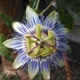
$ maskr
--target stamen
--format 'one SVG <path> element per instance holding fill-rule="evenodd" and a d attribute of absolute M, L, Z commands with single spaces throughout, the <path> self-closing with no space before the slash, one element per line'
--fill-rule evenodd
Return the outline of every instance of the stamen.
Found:
<path fill-rule="evenodd" d="M 44 42 L 40 42 L 40 43 L 33 47 L 28 53 L 30 55 L 33 51 L 33 50 L 43 43 Z"/>
<path fill-rule="evenodd" d="M 53 53 L 54 52 L 56 52 L 57 48 L 55 46 L 55 41 L 53 32 L 50 30 L 51 31 L 47 31 L 48 35 L 45 35 L 44 31 L 42 31 L 42 26 L 39 24 L 36 25 L 35 34 L 29 35 L 31 34 L 27 34 L 26 38 L 27 38 L 26 42 L 27 40 L 29 41 L 25 43 L 28 43 L 26 44 L 29 48 L 27 52 L 32 58 L 39 57 L 37 56 L 41 57 L 40 56 L 43 57 L 44 57 Z M 30 48 L 29 46 L 30 44 Z M 39 50 L 38 48 L 39 46 Z M 29 40 L 29 38 L 30 38 L 30 39 Z"/>

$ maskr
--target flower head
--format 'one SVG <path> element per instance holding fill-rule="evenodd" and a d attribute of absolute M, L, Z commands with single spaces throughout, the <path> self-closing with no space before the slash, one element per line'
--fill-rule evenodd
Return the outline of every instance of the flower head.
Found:
<path fill-rule="evenodd" d="M 66 38 L 68 34 L 67 35 L 68 30 L 62 26 L 59 20 L 58 22 L 57 15 L 58 15 L 56 11 L 51 12 L 45 20 L 42 18 L 41 20 L 38 16 L 34 10 L 28 6 L 27 5 L 26 14 L 26 21 L 25 19 L 22 23 L 18 22 L 13 22 L 12 26 L 14 30 L 16 33 L 16 35 L 12 38 L 7 40 L 3 43 L 6 47 L 14 49 L 18 52 L 18 55 L 15 60 L 13 64 L 14 69 L 15 68 L 18 68 L 22 66 L 24 68 L 28 67 L 28 72 L 30 79 L 32 79 L 36 76 L 38 72 L 42 73 L 44 78 L 46 79 L 50 79 L 50 68 L 52 65 L 56 67 L 58 66 L 62 66 L 64 65 L 64 61 L 62 55 L 64 51 L 66 52 L 69 48 L 69 46 L 67 44 Z"/>

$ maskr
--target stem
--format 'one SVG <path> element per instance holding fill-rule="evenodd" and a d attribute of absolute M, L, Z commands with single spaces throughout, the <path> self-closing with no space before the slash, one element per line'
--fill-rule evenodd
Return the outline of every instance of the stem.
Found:
<path fill-rule="evenodd" d="M 55 1 L 55 0 L 51 2 L 46 8 L 47 9 L 44 9 L 42 13 L 39 14 L 39 16 L 43 15 L 49 8 Z"/>
<path fill-rule="evenodd" d="M 71 76 L 70 67 L 69 69 L 68 59 L 66 57 L 66 53 L 63 53 L 63 57 L 65 62 L 65 69 L 68 75 L 68 79 L 66 80 L 72 80 Z"/>
<path fill-rule="evenodd" d="M 39 6 L 40 0 L 38 0 L 37 3 L 35 10 L 37 11 Z"/>

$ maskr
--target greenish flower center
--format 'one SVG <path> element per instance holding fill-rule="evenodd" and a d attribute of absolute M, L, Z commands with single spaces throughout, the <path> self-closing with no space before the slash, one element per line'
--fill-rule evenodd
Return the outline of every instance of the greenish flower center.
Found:
<path fill-rule="evenodd" d="M 49 30 L 49 31 L 46 32 L 48 33 L 43 32 L 42 27 L 39 23 L 38 25 L 37 23 L 35 33 L 34 35 L 27 34 L 26 37 L 26 41 L 27 51 L 26 49 L 27 54 L 31 55 L 29 56 L 33 58 L 41 56 L 42 57 L 48 56 L 49 55 L 53 53 L 54 51 L 55 53 L 57 49 L 54 47 L 55 43 L 55 40 L 53 31 Z"/>

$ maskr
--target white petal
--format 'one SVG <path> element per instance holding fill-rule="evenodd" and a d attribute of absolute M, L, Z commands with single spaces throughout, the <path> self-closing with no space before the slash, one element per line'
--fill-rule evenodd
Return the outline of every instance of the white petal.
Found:
<path fill-rule="evenodd" d="M 57 22 L 55 21 L 58 21 L 58 13 L 56 11 L 52 11 L 47 17 L 44 21 L 43 24 L 44 24 L 44 28 L 47 29 L 52 30 L 55 26 L 53 25 Z M 45 28 L 45 26 L 46 26 L 46 27 Z"/>
<path fill-rule="evenodd" d="M 59 15 L 56 11 L 52 11 L 47 17 L 44 21 L 44 22 L 48 19 L 50 19 L 54 21 L 54 24 L 57 20 L 58 22 L 58 15 Z"/>
<path fill-rule="evenodd" d="M 57 65 L 61 67 L 64 66 L 64 60 L 59 58 L 55 55 L 54 56 L 54 57 L 57 61 L 59 64 Z M 56 62 L 56 64 L 57 64 L 57 63 Z"/>
<path fill-rule="evenodd" d="M 58 22 L 58 15 L 59 15 L 55 10 L 51 12 L 47 17 L 52 19 L 52 20 L 56 22 L 57 20 Z"/>
<path fill-rule="evenodd" d="M 7 47 L 10 48 L 13 48 L 13 44 L 15 41 L 11 39 L 6 40 L 3 44 Z"/>
<path fill-rule="evenodd" d="M 32 18 L 37 18 L 38 16 L 34 10 L 29 6 L 27 6 L 26 11 L 26 18 L 29 22 Z"/>
<path fill-rule="evenodd" d="M 14 61 L 12 67 L 13 65 L 13 68 L 17 69 L 18 68 L 25 64 L 27 60 L 26 54 L 21 53 L 23 54 L 18 54 L 18 55 Z"/>
<path fill-rule="evenodd" d="M 25 47 L 23 38 L 21 37 L 15 37 L 11 39 L 9 39 L 3 42 L 3 43 L 6 47 L 15 49 L 19 49 L 23 47 Z M 18 45 L 18 43 L 19 43 L 19 44 Z"/>
<path fill-rule="evenodd" d="M 44 79 L 49 80 L 50 78 L 50 69 L 48 70 L 47 71 L 45 67 L 43 63 L 42 71 L 43 77 Z M 49 68 L 49 65 L 48 66 Z"/>
<path fill-rule="evenodd" d="M 27 33 L 28 29 L 21 23 L 17 22 L 13 22 L 12 25 L 13 29 L 18 33 L 21 35 L 25 35 Z"/>
<path fill-rule="evenodd" d="M 56 31 L 56 34 L 61 35 L 67 34 L 69 31 L 67 28 L 60 28 L 56 29 L 55 33 Z"/>
<path fill-rule="evenodd" d="M 39 70 L 39 66 L 38 62 L 33 62 L 31 61 L 28 65 L 28 74 L 31 80 L 34 79 L 37 74 Z"/>

